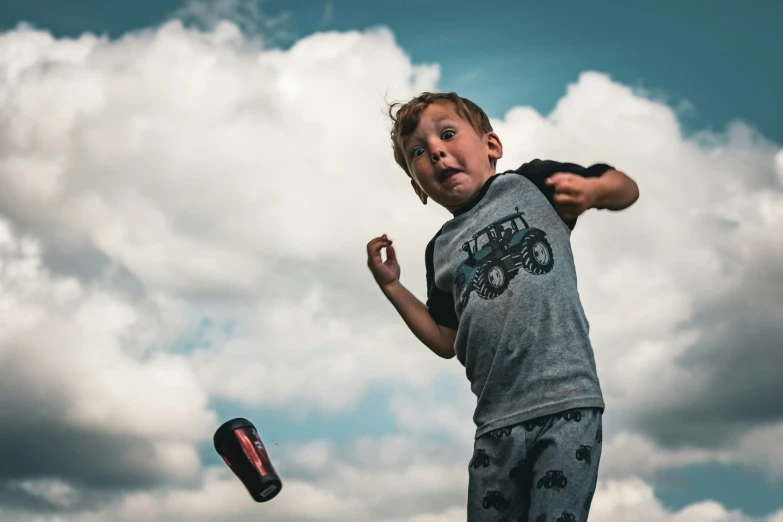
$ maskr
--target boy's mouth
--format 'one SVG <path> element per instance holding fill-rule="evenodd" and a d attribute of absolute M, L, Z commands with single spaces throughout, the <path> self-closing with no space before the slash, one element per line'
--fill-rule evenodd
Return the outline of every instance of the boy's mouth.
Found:
<path fill-rule="evenodd" d="M 440 179 L 441 183 L 445 183 L 449 181 L 457 174 L 461 172 L 459 169 L 453 168 L 448 168 L 443 170 L 440 175 Z"/>

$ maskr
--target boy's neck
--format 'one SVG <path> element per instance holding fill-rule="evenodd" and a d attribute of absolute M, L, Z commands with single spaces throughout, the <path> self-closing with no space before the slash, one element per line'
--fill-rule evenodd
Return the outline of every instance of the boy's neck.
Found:
<path fill-rule="evenodd" d="M 475 206 L 480 200 L 486 192 L 492 179 L 496 177 L 497 173 L 493 171 L 484 181 L 481 187 L 468 201 L 453 209 L 449 209 L 450 213 L 455 217 L 466 212 Z"/>

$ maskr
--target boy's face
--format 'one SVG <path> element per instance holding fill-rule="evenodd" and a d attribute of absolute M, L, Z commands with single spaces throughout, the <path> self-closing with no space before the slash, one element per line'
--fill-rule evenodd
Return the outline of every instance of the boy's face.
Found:
<path fill-rule="evenodd" d="M 451 103 L 432 103 L 422 112 L 418 125 L 413 133 L 403 138 L 401 144 L 412 179 L 413 188 L 424 203 L 429 198 L 452 212 L 471 200 L 481 189 L 487 180 L 495 174 L 491 159 L 497 160 L 502 157 L 502 143 L 493 131 L 481 137 L 468 122 L 458 115 Z"/>

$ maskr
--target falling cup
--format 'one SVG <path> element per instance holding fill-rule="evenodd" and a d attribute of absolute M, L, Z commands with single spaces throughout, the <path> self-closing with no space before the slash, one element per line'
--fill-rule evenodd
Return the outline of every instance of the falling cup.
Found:
<path fill-rule="evenodd" d="M 275 497 L 282 488 L 282 484 L 270 460 L 266 450 L 255 427 L 249 420 L 242 418 L 235 418 L 224 423 L 216 432 L 213 439 L 215 448 L 229 467 L 241 481 L 256 502 L 265 502 Z"/>

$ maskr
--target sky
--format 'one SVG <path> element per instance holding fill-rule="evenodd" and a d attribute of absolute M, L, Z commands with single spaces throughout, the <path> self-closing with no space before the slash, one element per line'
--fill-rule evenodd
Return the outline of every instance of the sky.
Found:
<path fill-rule="evenodd" d="M 424 297 L 423 248 L 449 215 L 433 205 L 421 206 L 391 154 L 384 100 L 405 100 L 424 90 L 457 91 L 485 108 L 506 148 L 499 171 L 537 157 L 584 163 L 610 162 L 638 181 L 642 198 L 627 212 L 587 212 L 571 238 L 606 404 L 603 458 L 590 520 L 656 522 L 783 522 L 783 386 L 780 379 L 783 331 L 783 156 L 781 3 L 661 2 L 646 6 L 614 2 L 456 2 L 406 1 L 386 6 L 353 1 L 147 0 L 132 3 L 0 1 L 0 463 L 0 521 L 240 521 L 254 515 L 277 521 L 451 522 L 463 520 L 474 401 L 460 363 L 439 359 L 416 341 L 378 290 L 366 268 L 365 244 L 385 231 L 396 241 L 404 285 Z M 213 450 L 211 436 L 222 422 L 239 415 L 256 423 L 285 485 L 273 503 L 255 505 Z"/>

